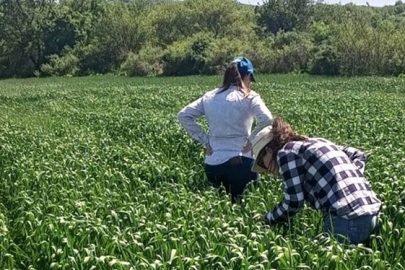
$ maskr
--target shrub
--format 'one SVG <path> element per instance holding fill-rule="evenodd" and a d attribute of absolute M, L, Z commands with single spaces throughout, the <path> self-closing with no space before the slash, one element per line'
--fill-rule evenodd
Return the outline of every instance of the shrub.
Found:
<path fill-rule="evenodd" d="M 253 62 L 255 69 L 259 73 L 269 73 L 273 72 L 274 68 L 274 64 L 273 60 L 274 50 L 272 49 L 274 42 L 274 38 L 271 36 L 269 36 L 264 39 L 254 40 L 249 45 L 249 47 L 246 51 L 246 56 Z"/>
<path fill-rule="evenodd" d="M 95 73 L 107 73 L 115 69 L 119 64 L 119 56 L 116 51 L 112 50 L 107 46 L 100 41 L 99 43 L 97 39 L 94 39 L 91 43 L 87 44 L 79 44 L 75 46 L 73 50 L 73 54 L 79 59 L 79 64 L 80 70 L 78 75 L 89 75 Z"/>
<path fill-rule="evenodd" d="M 209 34 L 199 33 L 191 37 L 175 42 L 164 51 L 162 59 L 164 63 L 163 68 L 163 74 L 171 76 L 202 74 L 209 74 L 213 73 L 210 59 L 212 59 L 213 37 Z"/>
<path fill-rule="evenodd" d="M 73 76 L 77 74 L 79 70 L 78 64 L 79 60 L 75 55 L 70 52 L 68 52 L 68 53 L 62 56 L 54 55 L 49 56 L 49 63 L 44 64 L 41 66 L 41 70 L 44 75 L 57 76 Z"/>
<path fill-rule="evenodd" d="M 314 22 L 309 29 L 309 33 L 311 34 L 314 44 L 316 44 L 318 45 L 323 43 L 329 39 L 331 35 L 331 32 L 330 27 L 323 22 Z"/>
<path fill-rule="evenodd" d="M 160 60 L 161 48 L 151 47 L 148 46 L 142 49 L 141 49 L 139 53 L 137 54 L 130 52 L 126 55 L 125 61 L 121 64 L 120 71 L 121 72 L 128 76 L 154 76 L 159 75 L 163 73 L 163 69 L 162 64 Z"/>
<path fill-rule="evenodd" d="M 238 38 L 233 38 L 223 37 L 225 38 L 216 39 L 211 45 L 210 52 L 211 50 L 210 58 L 208 59 L 209 67 L 205 70 L 211 74 L 216 74 L 224 72 L 224 71 L 231 60 L 236 56 L 242 55 L 251 58 L 248 54 L 248 49 L 252 43 L 242 41 Z M 253 63 L 256 68 L 255 62 Z M 250 60 L 254 61 L 253 59 Z"/>
<path fill-rule="evenodd" d="M 391 58 L 387 60 L 385 64 L 384 71 L 387 75 L 391 75 L 398 76 L 405 73 L 405 59 L 404 55 L 401 55 L 397 53 L 394 53 Z"/>
<path fill-rule="evenodd" d="M 339 75 L 339 64 L 337 60 L 337 52 L 336 48 L 331 45 L 324 44 L 313 48 L 313 54 L 309 61 L 308 66 L 308 70 L 310 74 L 321 75 Z"/>
<path fill-rule="evenodd" d="M 308 62 L 313 45 L 308 35 L 304 34 L 299 34 L 295 32 L 281 32 L 276 35 L 273 46 L 272 45 L 273 51 L 271 55 L 270 54 L 269 65 L 273 67 L 268 70 L 272 73 L 285 73 L 306 70 Z"/>

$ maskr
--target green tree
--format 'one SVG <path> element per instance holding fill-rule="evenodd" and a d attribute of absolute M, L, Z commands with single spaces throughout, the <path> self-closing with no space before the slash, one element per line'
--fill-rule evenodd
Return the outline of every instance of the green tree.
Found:
<path fill-rule="evenodd" d="M 256 7 L 257 19 L 257 25 L 262 28 L 269 32 L 274 34 L 281 30 L 286 31 L 291 31 L 295 29 L 297 30 L 306 28 L 306 27 L 310 20 L 310 5 L 312 2 L 312 0 L 267 0 L 269 1 L 264 1 L 263 5 L 257 8 Z"/>
<path fill-rule="evenodd" d="M 33 75 L 34 71 L 41 71 L 42 65 L 50 61 L 50 57 L 60 56 L 68 47 L 73 47 L 79 42 L 87 39 L 93 17 L 89 16 L 96 8 L 100 1 L 98 0 L 88 0 L 78 1 L 66 0 L 62 1 L 48 0 L 33 1 L 27 0 L 21 0 L 11 1 L 3 0 L 0 5 L 4 16 L 2 16 L 2 35 L 8 37 L 3 39 L 0 54 L 0 68 L 8 65 L 9 69 L 8 74 L 2 73 L 3 77 L 14 76 L 19 76 L 24 77 Z"/>
<path fill-rule="evenodd" d="M 168 1 L 157 5 L 146 15 L 148 16 L 144 19 L 153 27 L 152 29 L 151 36 L 153 36 L 153 43 L 164 48 L 176 41 L 192 35 L 194 32 L 194 26 L 190 22 L 190 18 L 189 11 L 183 2 L 172 1 Z"/>
<path fill-rule="evenodd" d="M 2 33 L 7 38 L 3 39 L 3 50 L 0 57 L 3 63 L 10 63 L 10 72 L 22 76 L 32 76 L 34 69 L 39 69 L 41 65 L 46 59 L 45 51 L 50 51 L 55 50 L 58 45 L 45 43 L 50 39 L 49 33 L 54 26 L 49 18 L 52 18 L 54 13 L 52 9 L 55 1 L 33 1 L 17 0 L 15 1 L 2 1 L 1 4 L 4 14 L 2 21 L 3 30 Z"/>
<path fill-rule="evenodd" d="M 245 38 L 250 36 L 254 28 L 254 10 L 250 7 L 241 5 L 235 1 L 229 0 L 188 0 L 184 2 L 190 11 L 190 23 L 195 26 L 197 32 L 209 32 L 216 38 L 228 36 Z"/>
<path fill-rule="evenodd" d="M 95 30 L 97 31 L 96 35 L 105 47 L 107 45 L 112 53 L 117 54 L 126 53 L 130 51 L 137 53 L 139 51 L 148 39 L 148 35 L 150 30 L 144 20 L 144 14 L 148 12 L 148 5 L 145 5 L 144 2 L 132 2 L 128 3 L 118 2 L 107 2 L 102 6 L 103 14 Z"/>
<path fill-rule="evenodd" d="M 170 1 L 157 5 L 148 15 L 147 19 L 153 27 L 153 36 L 156 38 L 154 43 L 165 48 L 174 42 L 184 39 L 201 32 L 212 34 L 215 38 L 230 37 L 239 37 L 246 40 L 253 34 L 254 24 L 254 17 L 253 8 L 241 5 L 235 1 L 229 0 L 187 0 L 183 2 L 175 1 Z"/>

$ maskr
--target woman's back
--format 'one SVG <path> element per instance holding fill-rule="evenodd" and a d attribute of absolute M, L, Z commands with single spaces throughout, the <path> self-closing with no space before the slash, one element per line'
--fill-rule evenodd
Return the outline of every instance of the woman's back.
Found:
<path fill-rule="evenodd" d="M 244 145 L 251 135 L 251 129 L 253 122 L 255 116 L 259 118 L 259 122 L 267 125 L 271 123 L 271 115 L 258 94 L 253 91 L 247 96 L 235 86 L 232 86 L 223 92 L 222 89 L 216 89 L 205 94 L 202 98 L 202 104 L 204 108 L 204 112 L 209 126 L 209 143 L 213 151 L 212 155 L 206 157 L 206 164 L 218 164 L 226 161 L 231 157 L 241 155 L 248 157 L 252 157 L 251 152 L 242 153 L 241 151 Z"/>
<path fill-rule="evenodd" d="M 232 87 L 225 91 L 218 93 L 220 89 L 217 89 L 206 94 L 203 98 L 204 109 L 206 118 L 209 124 L 209 137 L 230 138 L 244 137 L 245 141 L 250 134 L 250 128 L 253 122 L 252 99 L 253 95 L 258 95 L 253 93 L 245 98 L 244 93 L 239 90 L 235 87 Z"/>

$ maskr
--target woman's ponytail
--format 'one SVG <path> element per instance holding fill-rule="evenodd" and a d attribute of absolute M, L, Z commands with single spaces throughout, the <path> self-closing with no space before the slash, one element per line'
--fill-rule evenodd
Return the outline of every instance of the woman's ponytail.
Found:
<path fill-rule="evenodd" d="M 238 88 L 238 89 L 245 93 L 245 97 L 247 97 L 250 93 L 250 88 L 246 86 L 243 82 L 242 76 L 239 72 L 238 68 L 237 63 L 234 62 L 229 65 L 225 71 L 223 79 L 223 84 L 221 88 L 223 88 L 217 93 L 219 93 L 226 91 L 230 87 L 235 84 Z"/>

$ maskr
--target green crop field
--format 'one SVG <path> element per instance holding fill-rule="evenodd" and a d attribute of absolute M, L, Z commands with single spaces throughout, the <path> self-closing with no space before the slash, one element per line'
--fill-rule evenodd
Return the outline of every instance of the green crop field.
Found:
<path fill-rule="evenodd" d="M 0 269 L 277 269 L 405 269 L 405 80 L 390 78 L 325 78 L 294 75 L 280 76 L 258 76 L 253 89 L 260 93 L 273 114 L 284 117 L 300 134 L 325 137 L 340 144 L 347 144 L 364 149 L 368 154 L 366 173 L 375 191 L 384 204 L 380 227 L 367 246 L 345 246 L 323 236 L 323 221 L 320 213 L 305 207 L 289 224 L 271 227 L 256 222 L 253 217 L 272 209 L 283 196 L 282 182 L 269 176 L 262 177 L 259 188 L 250 187 L 244 195 L 244 205 L 232 205 L 228 197 L 211 188 L 206 182 L 203 167 L 204 149 L 191 140 L 178 123 L 176 115 L 181 108 L 207 91 L 221 84 L 221 77 L 135 78 L 100 76 L 77 78 L 55 78 L 0 81 Z"/>

